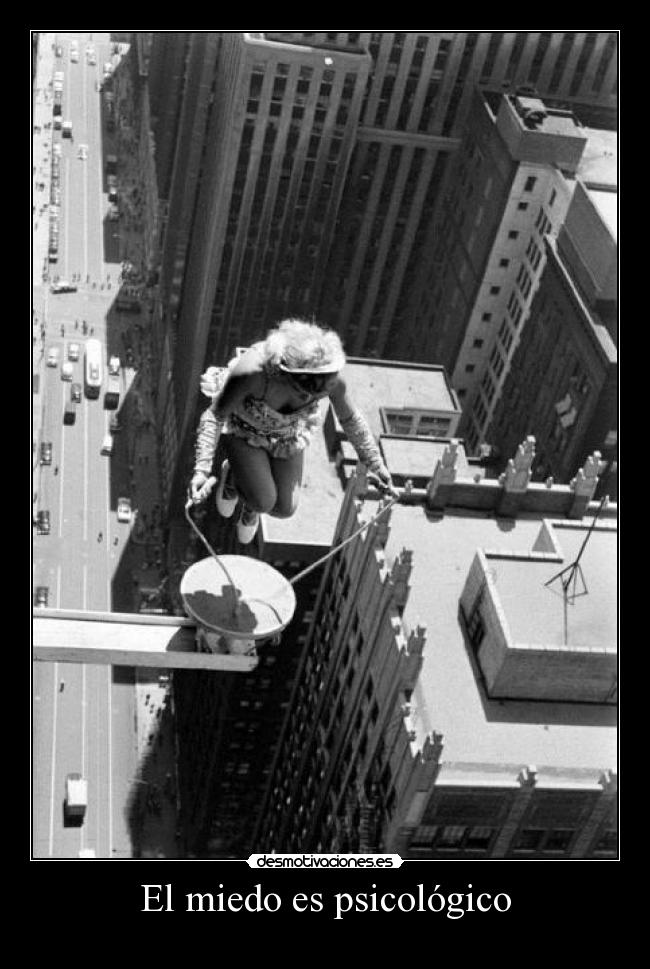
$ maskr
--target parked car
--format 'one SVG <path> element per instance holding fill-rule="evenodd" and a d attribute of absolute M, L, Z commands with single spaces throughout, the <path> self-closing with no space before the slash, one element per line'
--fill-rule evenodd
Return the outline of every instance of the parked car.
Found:
<path fill-rule="evenodd" d="M 109 375 L 114 376 L 119 376 L 120 372 L 120 359 L 117 355 L 110 356 L 108 367 Z"/>
<path fill-rule="evenodd" d="M 78 343 L 73 342 L 68 345 L 68 359 L 73 362 L 77 362 L 79 360 L 80 352 L 80 347 Z"/>
<path fill-rule="evenodd" d="M 71 293 L 77 292 L 77 286 L 66 281 L 60 281 L 62 282 L 55 283 L 50 287 L 50 291 L 54 294 Z"/>
<path fill-rule="evenodd" d="M 73 376 L 74 370 L 73 364 L 69 361 L 65 361 L 61 367 L 61 379 L 65 381 L 71 381 Z"/>
<path fill-rule="evenodd" d="M 109 429 L 112 434 L 119 433 L 122 426 L 116 413 L 112 413 L 109 423 Z"/>
<path fill-rule="evenodd" d="M 70 398 L 73 403 L 80 403 L 82 399 L 82 387 L 80 383 L 73 383 L 71 387 L 71 391 Z"/>
<path fill-rule="evenodd" d="M 122 497 L 118 499 L 117 516 L 119 522 L 129 523 L 131 520 L 132 512 L 130 499 Z"/>
<path fill-rule="evenodd" d="M 78 150 L 78 158 L 85 161 L 88 157 L 88 145 L 80 144 Z"/>
<path fill-rule="evenodd" d="M 63 55 L 63 50 L 62 46 L 57 44 L 55 50 L 55 54 L 57 58 L 61 58 Z"/>
<path fill-rule="evenodd" d="M 46 535 L 50 535 L 50 516 L 49 511 L 43 510 L 38 512 L 37 519 L 37 530 L 39 534 Z"/>
<path fill-rule="evenodd" d="M 47 366 L 52 367 L 57 367 L 59 362 L 59 347 L 54 346 L 49 349 L 48 353 L 47 362 Z"/>
<path fill-rule="evenodd" d="M 49 587 L 45 586 L 38 586 L 36 590 L 36 607 L 48 607 L 49 591 Z"/>
<path fill-rule="evenodd" d="M 42 442 L 40 446 L 40 465 L 51 465 L 52 461 L 52 442 Z"/>

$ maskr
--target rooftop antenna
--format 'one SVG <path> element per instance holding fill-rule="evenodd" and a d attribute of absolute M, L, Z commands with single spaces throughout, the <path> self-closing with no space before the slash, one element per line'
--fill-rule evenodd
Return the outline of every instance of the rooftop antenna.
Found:
<path fill-rule="evenodd" d="M 559 581 L 562 587 L 562 591 L 564 610 L 564 645 L 568 645 L 568 606 L 574 604 L 576 598 L 589 594 L 580 560 L 594 529 L 599 516 L 603 509 L 608 505 L 609 495 L 604 495 L 595 513 L 584 540 L 574 561 L 550 578 L 544 585 L 548 587 Z"/>

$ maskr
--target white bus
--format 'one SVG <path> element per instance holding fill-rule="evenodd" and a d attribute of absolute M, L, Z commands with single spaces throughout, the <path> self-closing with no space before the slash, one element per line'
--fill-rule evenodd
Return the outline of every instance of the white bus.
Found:
<path fill-rule="evenodd" d="M 88 398 L 98 398 L 102 382 L 102 345 L 98 339 L 88 339 L 85 344 L 85 364 L 84 368 L 85 376 L 85 391 Z"/>

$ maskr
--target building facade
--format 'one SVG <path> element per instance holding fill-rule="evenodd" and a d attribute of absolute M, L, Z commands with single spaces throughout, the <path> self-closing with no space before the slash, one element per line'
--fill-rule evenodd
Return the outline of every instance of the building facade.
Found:
<path fill-rule="evenodd" d="M 435 255 L 436 269 L 429 284 L 426 299 L 408 338 L 410 347 L 423 349 L 424 358 L 440 360 L 448 369 L 464 409 L 460 430 L 472 452 L 491 439 L 489 430 L 529 314 L 546 262 L 545 237 L 557 239 L 582 176 L 598 180 L 598 188 L 616 196 L 616 134 L 583 127 L 570 111 L 550 107 L 541 99 L 476 92 L 462 148 L 455 158 Z M 573 222 L 587 216 L 574 205 Z"/>
<path fill-rule="evenodd" d="M 579 275 L 569 233 L 563 230 L 558 241 L 546 240 L 546 267 L 531 309 L 530 317 L 518 348 L 489 432 L 489 438 L 503 454 L 507 454 L 517 437 L 534 431 L 537 442 L 539 476 L 567 482 L 573 468 L 594 450 L 600 451 L 603 461 L 601 488 L 613 498 L 617 497 L 618 413 L 618 381 L 617 348 L 608 327 L 599 314 L 596 306 L 604 304 L 608 310 L 612 299 L 589 301 L 585 292 L 577 282 Z M 608 242 L 613 261 L 606 269 L 616 271 L 616 259 L 612 247 L 613 239 L 609 235 Z M 588 203 L 588 193 L 581 187 L 576 202 Z M 610 312 L 607 318 L 611 321 L 615 314 Z M 593 246 L 595 233 L 589 238 Z"/>
<path fill-rule="evenodd" d="M 521 444 L 502 479 L 493 482 L 467 471 L 459 442 L 447 443 L 425 488 L 415 489 L 326 565 L 255 838 L 255 851 L 397 851 L 405 858 L 445 859 L 615 858 L 617 850 L 616 723 L 616 509 L 593 502 L 599 459 L 592 456 L 568 487 L 531 484 L 534 440 Z M 376 502 L 363 501 L 363 480 L 350 479 L 335 538 L 341 541 L 377 512 Z M 592 595 L 574 600 L 568 620 L 556 576 L 579 561 Z"/>
<path fill-rule="evenodd" d="M 321 565 L 295 582 L 296 611 L 279 644 L 263 646 L 259 665 L 252 673 L 226 676 L 177 672 L 173 678 L 177 724 L 182 835 L 187 852 L 199 857 L 245 857 L 249 852 L 277 752 L 279 736 L 286 719 L 313 616 L 316 597 L 325 565 Z M 323 404 L 321 432 L 315 435 L 306 459 L 298 509 L 292 518 L 279 520 L 263 514 L 256 540 L 249 546 L 239 546 L 232 520 L 221 519 L 211 502 L 201 526 L 213 547 L 225 552 L 258 556 L 290 580 L 331 551 L 345 484 L 358 460 L 330 406 Z M 356 403 L 363 409 L 396 480 L 402 480 L 406 470 L 427 481 L 432 454 L 445 448 L 440 434 L 454 434 L 461 412 L 442 368 L 352 358 L 348 363 L 348 385 Z M 427 453 L 418 465 L 405 465 L 405 455 L 415 442 Z"/>
<path fill-rule="evenodd" d="M 188 440 L 195 417 L 197 376 L 208 362 L 224 363 L 236 344 L 248 342 L 286 315 L 315 316 L 340 331 L 350 353 L 405 358 L 399 334 L 406 332 L 420 300 L 420 288 L 430 276 L 435 217 L 450 156 L 457 148 L 475 83 L 500 89 L 527 83 L 570 103 L 586 103 L 609 115 L 616 109 L 616 35 L 612 33 L 432 32 L 277 32 L 198 35 L 154 35 L 150 61 L 161 94 L 156 96 L 162 185 L 171 184 L 162 262 L 163 305 L 157 315 L 160 334 L 159 418 L 162 428 L 165 501 L 173 507 L 187 473 Z M 170 64 L 169 74 L 162 79 L 163 64 Z M 191 87 L 197 72 L 203 81 Z"/>

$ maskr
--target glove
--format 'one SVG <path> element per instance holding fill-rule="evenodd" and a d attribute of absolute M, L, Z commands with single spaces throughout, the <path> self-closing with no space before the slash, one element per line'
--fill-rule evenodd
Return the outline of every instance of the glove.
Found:
<path fill-rule="evenodd" d="M 372 469 L 368 469 L 368 477 L 376 482 L 380 490 L 387 491 L 392 497 L 398 497 L 399 494 L 392 481 L 390 473 L 383 463 L 376 465 Z"/>
<path fill-rule="evenodd" d="M 196 471 L 193 476 L 190 483 L 190 496 L 194 504 L 199 504 L 207 499 L 215 483 L 215 477 L 208 477 L 203 471 Z"/>
<path fill-rule="evenodd" d="M 202 375 L 200 379 L 200 391 L 206 396 L 213 399 L 219 395 L 223 389 L 229 372 L 227 368 L 219 368 L 215 366 L 210 366 Z"/>

